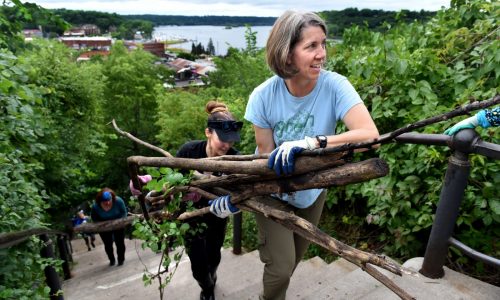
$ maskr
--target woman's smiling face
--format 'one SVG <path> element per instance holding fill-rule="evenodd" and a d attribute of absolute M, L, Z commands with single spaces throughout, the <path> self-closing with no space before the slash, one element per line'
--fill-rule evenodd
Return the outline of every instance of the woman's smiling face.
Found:
<path fill-rule="evenodd" d="M 321 69 L 326 57 L 326 36 L 323 30 L 320 26 L 308 26 L 302 30 L 301 39 L 294 47 L 288 62 L 293 65 L 298 72 L 294 77 L 294 80 L 316 81 L 318 79 Z"/>

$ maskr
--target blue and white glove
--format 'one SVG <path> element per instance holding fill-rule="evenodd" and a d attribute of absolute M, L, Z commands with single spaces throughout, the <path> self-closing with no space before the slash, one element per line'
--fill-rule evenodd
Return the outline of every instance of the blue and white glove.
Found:
<path fill-rule="evenodd" d="M 484 128 L 487 128 L 491 126 L 489 122 L 486 117 L 486 112 L 485 110 L 481 110 L 475 115 L 461 121 L 445 131 L 444 134 L 452 136 L 461 130 L 470 128 L 470 129 L 474 128 L 479 125 L 480 126 Z"/>
<path fill-rule="evenodd" d="M 230 200 L 232 196 L 228 195 L 224 195 L 226 196 L 221 196 L 212 200 L 208 202 L 210 206 L 210 212 L 216 216 L 220 218 L 225 218 L 240 211 L 237 207 L 232 204 Z"/>
<path fill-rule="evenodd" d="M 287 175 L 293 173 L 294 169 L 295 159 L 296 154 L 300 153 L 304 150 L 312 150 L 316 148 L 316 139 L 306 136 L 303 140 L 293 141 L 284 142 L 270 154 L 268 161 L 268 166 L 270 169 L 274 169 L 275 173 L 279 176 L 282 174 Z"/>

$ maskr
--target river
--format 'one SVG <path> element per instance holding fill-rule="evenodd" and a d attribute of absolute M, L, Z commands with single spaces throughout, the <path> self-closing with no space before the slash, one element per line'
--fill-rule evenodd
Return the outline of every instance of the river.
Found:
<path fill-rule="evenodd" d="M 184 39 L 188 41 L 177 44 L 172 44 L 170 47 L 181 48 L 191 52 L 192 43 L 196 44 L 201 43 L 206 49 L 210 38 L 211 38 L 215 49 L 216 55 L 226 55 L 229 46 L 242 49 L 246 47 L 245 33 L 246 29 L 244 26 L 227 29 L 223 26 L 210 26 L 206 25 L 198 26 L 170 26 L 158 26 L 154 28 L 153 34 L 153 38 L 160 41 Z M 251 28 L 253 32 L 257 32 L 256 46 L 260 48 L 264 47 L 272 26 L 255 26 Z"/>

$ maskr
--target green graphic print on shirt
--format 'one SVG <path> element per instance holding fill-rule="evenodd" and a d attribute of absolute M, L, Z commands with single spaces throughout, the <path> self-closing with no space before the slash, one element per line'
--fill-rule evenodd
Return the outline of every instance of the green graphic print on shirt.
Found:
<path fill-rule="evenodd" d="M 281 145 L 283 142 L 303 139 L 306 136 L 314 136 L 314 116 L 308 113 L 303 112 L 299 112 L 291 118 L 285 121 L 281 121 L 277 122 L 275 129 L 274 127 L 275 140 L 278 141 L 278 145 Z"/>

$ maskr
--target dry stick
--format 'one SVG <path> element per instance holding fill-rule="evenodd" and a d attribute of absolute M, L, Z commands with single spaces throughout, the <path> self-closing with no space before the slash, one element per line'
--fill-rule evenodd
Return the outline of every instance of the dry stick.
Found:
<path fill-rule="evenodd" d="M 133 221 L 137 219 L 141 220 L 145 218 L 143 214 L 132 214 L 124 218 L 107 221 L 89 223 L 85 223 L 76 227 L 72 230 L 77 233 L 82 232 L 103 232 L 110 231 L 118 229 L 123 228 L 133 223 Z M 173 217 L 171 213 L 164 211 L 156 211 L 150 213 L 150 217 L 161 219 L 169 219 Z"/>
<path fill-rule="evenodd" d="M 364 269 L 363 270 L 383 284 L 388 288 L 396 293 L 400 298 L 405 299 L 410 299 L 412 300 L 417 298 L 413 297 L 407 293 L 398 286 L 391 280 L 375 268 L 369 264 L 366 264 Z M 386 278 L 389 280 L 382 280 L 382 278 Z"/>
<path fill-rule="evenodd" d="M 267 195 L 275 193 L 284 193 L 315 188 L 324 188 L 334 186 L 341 186 L 349 184 L 362 182 L 387 175 L 389 171 L 387 164 L 382 160 L 378 158 L 373 158 L 367 160 L 355 163 L 347 164 L 335 168 L 284 178 L 277 178 L 273 180 L 236 185 L 228 189 L 236 192 L 231 196 L 231 203 L 236 204 L 247 199 L 260 195 Z M 195 211 L 181 214 L 178 219 L 183 220 L 194 216 L 198 216 L 209 212 L 209 206 Z"/>
<path fill-rule="evenodd" d="M 425 127 L 425 126 L 448 120 L 457 116 L 468 114 L 472 111 L 489 107 L 500 103 L 500 95 L 497 95 L 485 101 L 479 101 L 460 107 L 452 111 L 443 114 L 418 121 L 396 130 L 382 135 L 381 137 L 370 142 L 354 143 L 348 143 L 340 146 L 329 148 L 303 151 L 300 155 L 305 156 L 305 155 L 310 156 L 328 154 L 347 151 L 356 149 L 365 148 L 370 149 L 373 145 L 393 142 L 394 138 L 404 133 L 410 132 L 415 129 Z"/>
<path fill-rule="evenodd" d="M 134 164 L 138 166 L 151 166 L 177 168 L 183 169 L 203 171 L 216 172 L 258 175 L 271 176 L 276 177 L 275 172 L 267 167 L 267 159 L 259 159 L 251 161 L 222 161 L 203 159 L 181 158 L 147 157 L 141 156 L 132 156 L 127 158 L 128 164 Z M 318 157 L 302 157 L 296 161 L 294 174 L 301 174 L 313 171 L 330 168 L 339 164 L 338 160 L 343 157 L 343 153 L 335 153 L 333 154 L 325 155 Z"/>
<path fill-rule="evenodd" d="M 170 153 L 160 148 L 143 141 L 137 138 L 131 134 L 120 129 L 116 124 L 115 120 L 113 118 L 112 123 L 112 124 L 115 130 L 122 135 L 130 139 L 135 142 L 144 146 L 158 152 L 162 154 L 166 157 L 173 157 Z"/>
<path fill-rule="evenodd" d="M 268 159 L 269 157 L 269 153 L 265 154 L 261 154 L 245 155 L 225 155 L 221 156 L 211 157 L 204 158 L 204 159 L 211 160 L 220 160 L 239 161 L 251 160 L 262 159 Z"/>
<path fill-rule="evenodd" d="M 433 117 L 420 121 L 384 135 L 380 138 L 368 143 L 363 143 L 347 144 L 337 147 L 313 151 L 304 151 L 302 155 L 314 155 L 339 152 L 362 148 L 371 148 L 371 146 L 392 141 L 396 137 L 406 132 L 448 119 L 452 118 L 456 116 L 466 114 L 471 111 L 491 106 L 500 103 L 500 98 L 498 95 L 486 101 L 473 103 L 457 109 L 448 113 L 443 114 L 439 116 Z M 405 293 L 400 294 L 395 291 L 402 299 L 412 299 Z M 153 148 L 163 154 L 163 150 L 153 146 Z M 117 130 L 118 130 L 115 124 L 113 119 L 113 124 Z M 135 181 L 139 181 L 134 179 L 134 185 L 137 186 Z M 142 141 L 138 140 L 138 142 L 144 145 Z M 225 157 L 218 160 L 225 160 Z M 137 165 L 137 162 L 132 162 Z M 128 136 L 123 132 L 120 133 L 124 134 Z"/>
<path fill-rule="evenodd" d="M 149 213 L 147 210 L 143 193 L 142 192 L 142 186 L 138 178 L 138 165 L 131 165 L 129 162 L 129 171 L 132 183 L 135 189 L 141 191 L 141 195 L 138 196 L 138 200 L 144 215 L 145 219 L 148 220 L 149 218 Z M 117 132 L 123 136 L 128 138 L 137 143 L 158 152 L 162 154 L 166 157 L 174 157 L 170 153 L 160 148 L 145 142 L 137 138 L 131 134 L 120 129 L 113 118 L 112 123 L 114 128 Z"/>
<path fill-rule="evenodd" d="M 266 217 L 280 224 L 298 234 L 304 238 L 323 247 L 328 250 L 358 266 L 364 270 L 368 269 L 368 264 L 373 264 L 381 267 L 395 274 L 402 276 L 402 273 L 416 275 L 415 272 L 406 269 L 393 263 L 378 255 L 370 254 L 349 246 L 340 242 L 323 232 L 317 227 L 308 221 L 293 214 L 282 211 L 253 200 L 246 200 L 244 205 L 262 214 Z M 402 299 L 415 299 L 407 293 L 387 277 L 373 268 L 371 268 L 369 274 L 385 285 Z"/>
<path fill-rule="evenodd" d="M 67 234 L 61 231 L 44 228 L 32 228 L 25 230 L 20 231 L 5 233 L 0 233 L 0 249 L 7 248 L 18 244 L 28 239 L 33 235 L 50 234 Z"/>

